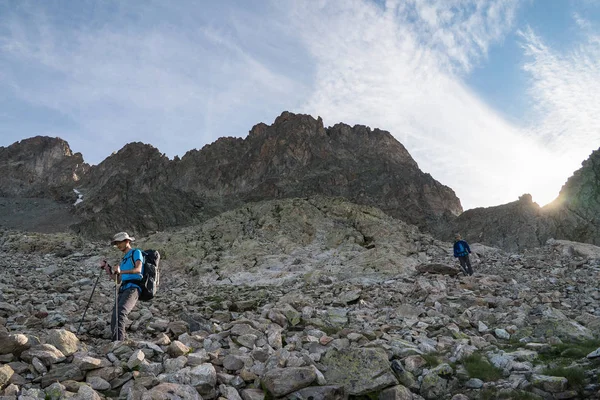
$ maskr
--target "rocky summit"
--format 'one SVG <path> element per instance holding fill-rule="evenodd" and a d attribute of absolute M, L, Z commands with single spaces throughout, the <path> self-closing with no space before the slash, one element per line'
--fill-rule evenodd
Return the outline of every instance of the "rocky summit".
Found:
<path fill-rule="evenodd" d="M 66 143 L 60 139 L 38 137 L 21 141 L 0 150 L 5 162 L 0 164 L 0 170 L 5 179 L 0 181 L 0 195 L 11 199 L 4 201 L 10 204 L 13 198 L 42 198 L 69 204 L 72 218 L 52 218 L 60 228 L 97 238 L 120 229 L 115 221 L 137 232 L 145 233 L 198 223 L 249 202 L 316 195 L 341 196 L 355 203 L 378 207 L 390 215 L 425 229 L 436 227 L 462 212 L 460 201 L 452 190 L 421 170 L 405 148 L 388 132 L 359 125 L 353 127 L 340 123 L 326 129 L 321 118 L 284 112 L 270 125 L 260 123 L 253 127 L 245 139 L 225 137 L 199 150 L 190 150 L 180 159 L 170 160 L 151 145 L 132 142 L 94 167 L 83 163 L 80 154 L 73 155 Z M 5 227 L 18 228 L 19 224 L 9 219 L 0 220 Z M 35 185 L 25 191 L 33 181 Z"/>
<path fill-rule="evenodd" d="M 97 267 L 102 258 L 114 263 L 121 255 L 105 241 L 97 243 L 71 233 L 32 233 L 10 230 L 0 231 L 0 398 L 5 399 L 318 399 L 600 399 L 600 294 L 596 284 L 600 270 L 600 247 L 556 239 L 519 253 L 471 242 L 474 276 L 462 276 L 452 253 L 452 243 L 441 241 L 374 207 L 354 204 L 342 198 L 315 196 L 248 203 L 197 224 L 138 237 L 136 247 L 158 250 L 162 254 L 160 290 L 154 300 L 138 303 L 128 318 L 128 340 L 110 343 L 109 321 L 116 285 Z"/>

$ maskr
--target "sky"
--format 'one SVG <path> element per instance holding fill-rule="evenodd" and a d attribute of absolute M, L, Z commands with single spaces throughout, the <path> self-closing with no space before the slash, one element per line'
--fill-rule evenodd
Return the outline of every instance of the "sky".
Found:
<path fill-rule="evenodd" d="M 423 171 L 454 190 L 465 209 L 506 204 L 529 192 L 540 206 L 557 197 L 562 185 L 600 145 L 600 0 L 180 0 L 173 2 L 154 0 L 48 0 L 44 1 L 0 0 L 0 147 L 37 135 L 61 137 L 90 164 L 97 164 L 128 143 L 138 141 L 151 144 L 173 159 L 225 136 L 244 137 L 257 122 L 271 123 L 284 111 L 321 116 L 326 127 L 340 122 L 387 130 L 404 145 Z"/>

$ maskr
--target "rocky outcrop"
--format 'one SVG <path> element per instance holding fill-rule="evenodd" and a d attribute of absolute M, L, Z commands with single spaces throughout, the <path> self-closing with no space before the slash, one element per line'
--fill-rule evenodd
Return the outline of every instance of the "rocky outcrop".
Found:
<path fill-rule="evenodd" d="M 127 230 L 138 232 L 148 232 L 166 229 L 170 227 L 191 224 L 198 221 L 198 216 L 202 213 L 203 202 L 201 196 L 175 188 L 176 177 L 172 169 L 172 162 L 151 145 L 139 143 L 130 143 L 98 165 L 91 167 L 76 188 L 82 195 L 83 201 L 74 208 L 74 212 L 83 221 L 73 227 L 76 232 L 89 236 L 98 236 L 112 232 Z"/>
<path fill-rule="evenodd" d="M 321 119 L 284 112 L 271 126 L 260 124 L 253 127 L 246 139 L 223 138 L 201 150 L 188 152 L 176 165 L 177 189 L 206 196 L 207 202 L 227 206 L 269 199 L 322 195 L 343 197 L 355 203 L 376 206 L 390 215 L 424 228 L 447 215 L 459 215 L 463 209 L 452 190 L 436 181 L 428 174 L 423 173 L 404 147 L 388 132 L 357 125 L 352 127 L 341 123 L 326 129 Z"/>
<path fill-rule="evenodd" d="M 0 197 L 37 197 L 62 200 L 72 197 L 72 189 L 88 170 L 89 166 L 83 162 L 81 153 L 73 154 L 68 144 L 63 139 L 38 136 L 15 143 L 7 147 L 0 147 Z"/>
<path fill-rule="evenodd" d="M 484 243 L 510 251 L 516 251 L 543 245 L 548 238 L 552 237 L 548 221 L 541 207 L 533 201 L 531 195 L 525 194 L 514 202 L 494 207 L 472 209 L 463 213 L 438 236 L 451 240 L 455 233 L 459 233 L 469 242 L 475 242 Z"/>

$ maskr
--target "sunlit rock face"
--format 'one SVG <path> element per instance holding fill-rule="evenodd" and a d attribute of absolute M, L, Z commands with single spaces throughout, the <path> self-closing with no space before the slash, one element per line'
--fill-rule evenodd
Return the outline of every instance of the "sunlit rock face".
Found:
<path fill-rule="evenodd" d="M 575 172 L 562 188 L 558 197 L 555 201 L 545 208 L 552 224 L 553 234 L 558 238 L 600 245 L 600 148 L 591 154 L 589 158 L 582 163 L 582 168 Z"/>
<path fill-rule="evenodd" d="M 557 199 L 546 207 L 541 207 L 533 201 L 529 194 L 523 195 L 518 201 L 494 207 L 473 209 L 464 213 L 438 233 L 438 237 L 449 240 L 455 232 L 459 232 L 470 241 L 475 241 L 513 251 L 542 245 L 549 239 L 563 239 L 600 245 L 600 148 L 591 155 L 564 185 Z"/>
<path fill-rule="evenodd" d="M 550 237 L 548 224 L 543 211 L 538 204 L 532 201 L 531 195 L 527 194 L 520 197 L 517 201 L 494 207 L 472 209 L 463 213 L 452 223 L 447 226 L 446 231 L 438 235 L 450 241 L 454 234 L 458 232 L 468 241 L 488 244 L 511 251 L 540 246 Z"/>

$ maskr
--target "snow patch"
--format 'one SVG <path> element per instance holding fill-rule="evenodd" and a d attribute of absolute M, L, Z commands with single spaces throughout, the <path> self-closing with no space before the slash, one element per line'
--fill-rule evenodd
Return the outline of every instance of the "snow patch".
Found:
<path fill-rule="evenodd" d="M 75 201 L 74 205 L 78 205 L 79 203 L 83 202 L 83 194 L 80 193 L 77 189 L 73 189 L 73 190 L 78 196 L 77 200 Z"/>

